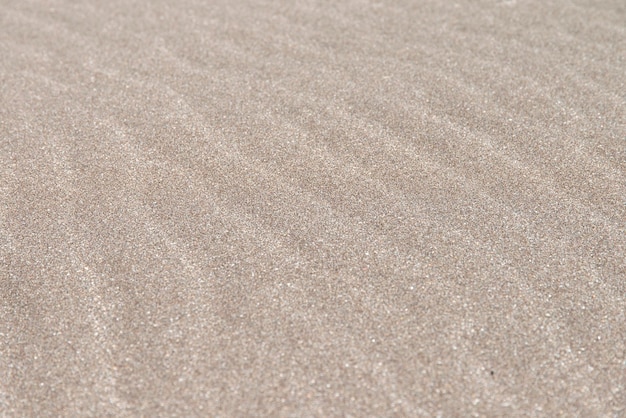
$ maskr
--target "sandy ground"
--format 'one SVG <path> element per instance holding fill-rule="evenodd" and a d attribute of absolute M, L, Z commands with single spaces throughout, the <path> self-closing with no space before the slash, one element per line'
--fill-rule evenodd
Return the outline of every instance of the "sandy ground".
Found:
<path fill-rule="evenodd" d="M 404 1 L 400 0 L 302 1 L 147 1 L 0 0 L 0 416 L 295 416 L 537 416 L 626 417 L 626 3 L 617 1 Z"/>

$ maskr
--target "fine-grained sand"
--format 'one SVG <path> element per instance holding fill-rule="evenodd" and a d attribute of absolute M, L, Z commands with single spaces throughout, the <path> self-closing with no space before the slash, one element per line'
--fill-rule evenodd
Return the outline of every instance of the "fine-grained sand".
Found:
<path fill-rule="evenodd" d="M 623 417 L 626 413 L 626 6 L 623 0 L 502 1 L 368 0 L 324 1 L 217 0 L 138 1 L 0 0 L 0 416 L 295 416 L 538 416 Z"/>

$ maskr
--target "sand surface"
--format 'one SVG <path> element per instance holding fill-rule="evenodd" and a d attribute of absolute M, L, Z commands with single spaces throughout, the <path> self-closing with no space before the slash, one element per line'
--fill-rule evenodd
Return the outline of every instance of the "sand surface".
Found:
<path fill-rule="evenodd" d="M 354 0 L 343 1 L 183 0 L 92 1 L 0 0 L 0 417 L 85 416 L 322 416 L 537 416 L 626 417 L 626 4 L 621 0 L 506 1 Z"/>

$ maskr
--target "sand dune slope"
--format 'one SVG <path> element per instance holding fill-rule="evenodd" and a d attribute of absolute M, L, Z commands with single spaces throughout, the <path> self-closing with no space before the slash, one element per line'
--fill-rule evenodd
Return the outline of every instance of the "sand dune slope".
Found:
<path fill-rule="evenodd" d="M 350 0 L 344 1 L 138 1 L 0 0 L 0 416 L 554 416 L 615 417 L 626 415 L 626 8 L 623 1 L 455 1 Z"/>

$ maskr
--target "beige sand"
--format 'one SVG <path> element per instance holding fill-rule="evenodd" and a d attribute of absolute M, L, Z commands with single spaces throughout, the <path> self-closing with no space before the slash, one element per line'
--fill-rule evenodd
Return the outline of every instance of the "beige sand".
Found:
<path fill-rule="evenodd" d="M 139 1 L 0 0 L 0 416 L 539 416 L 624 417 L 626 410 L 626 7 L 623 1 L 259 1 Z"/>

